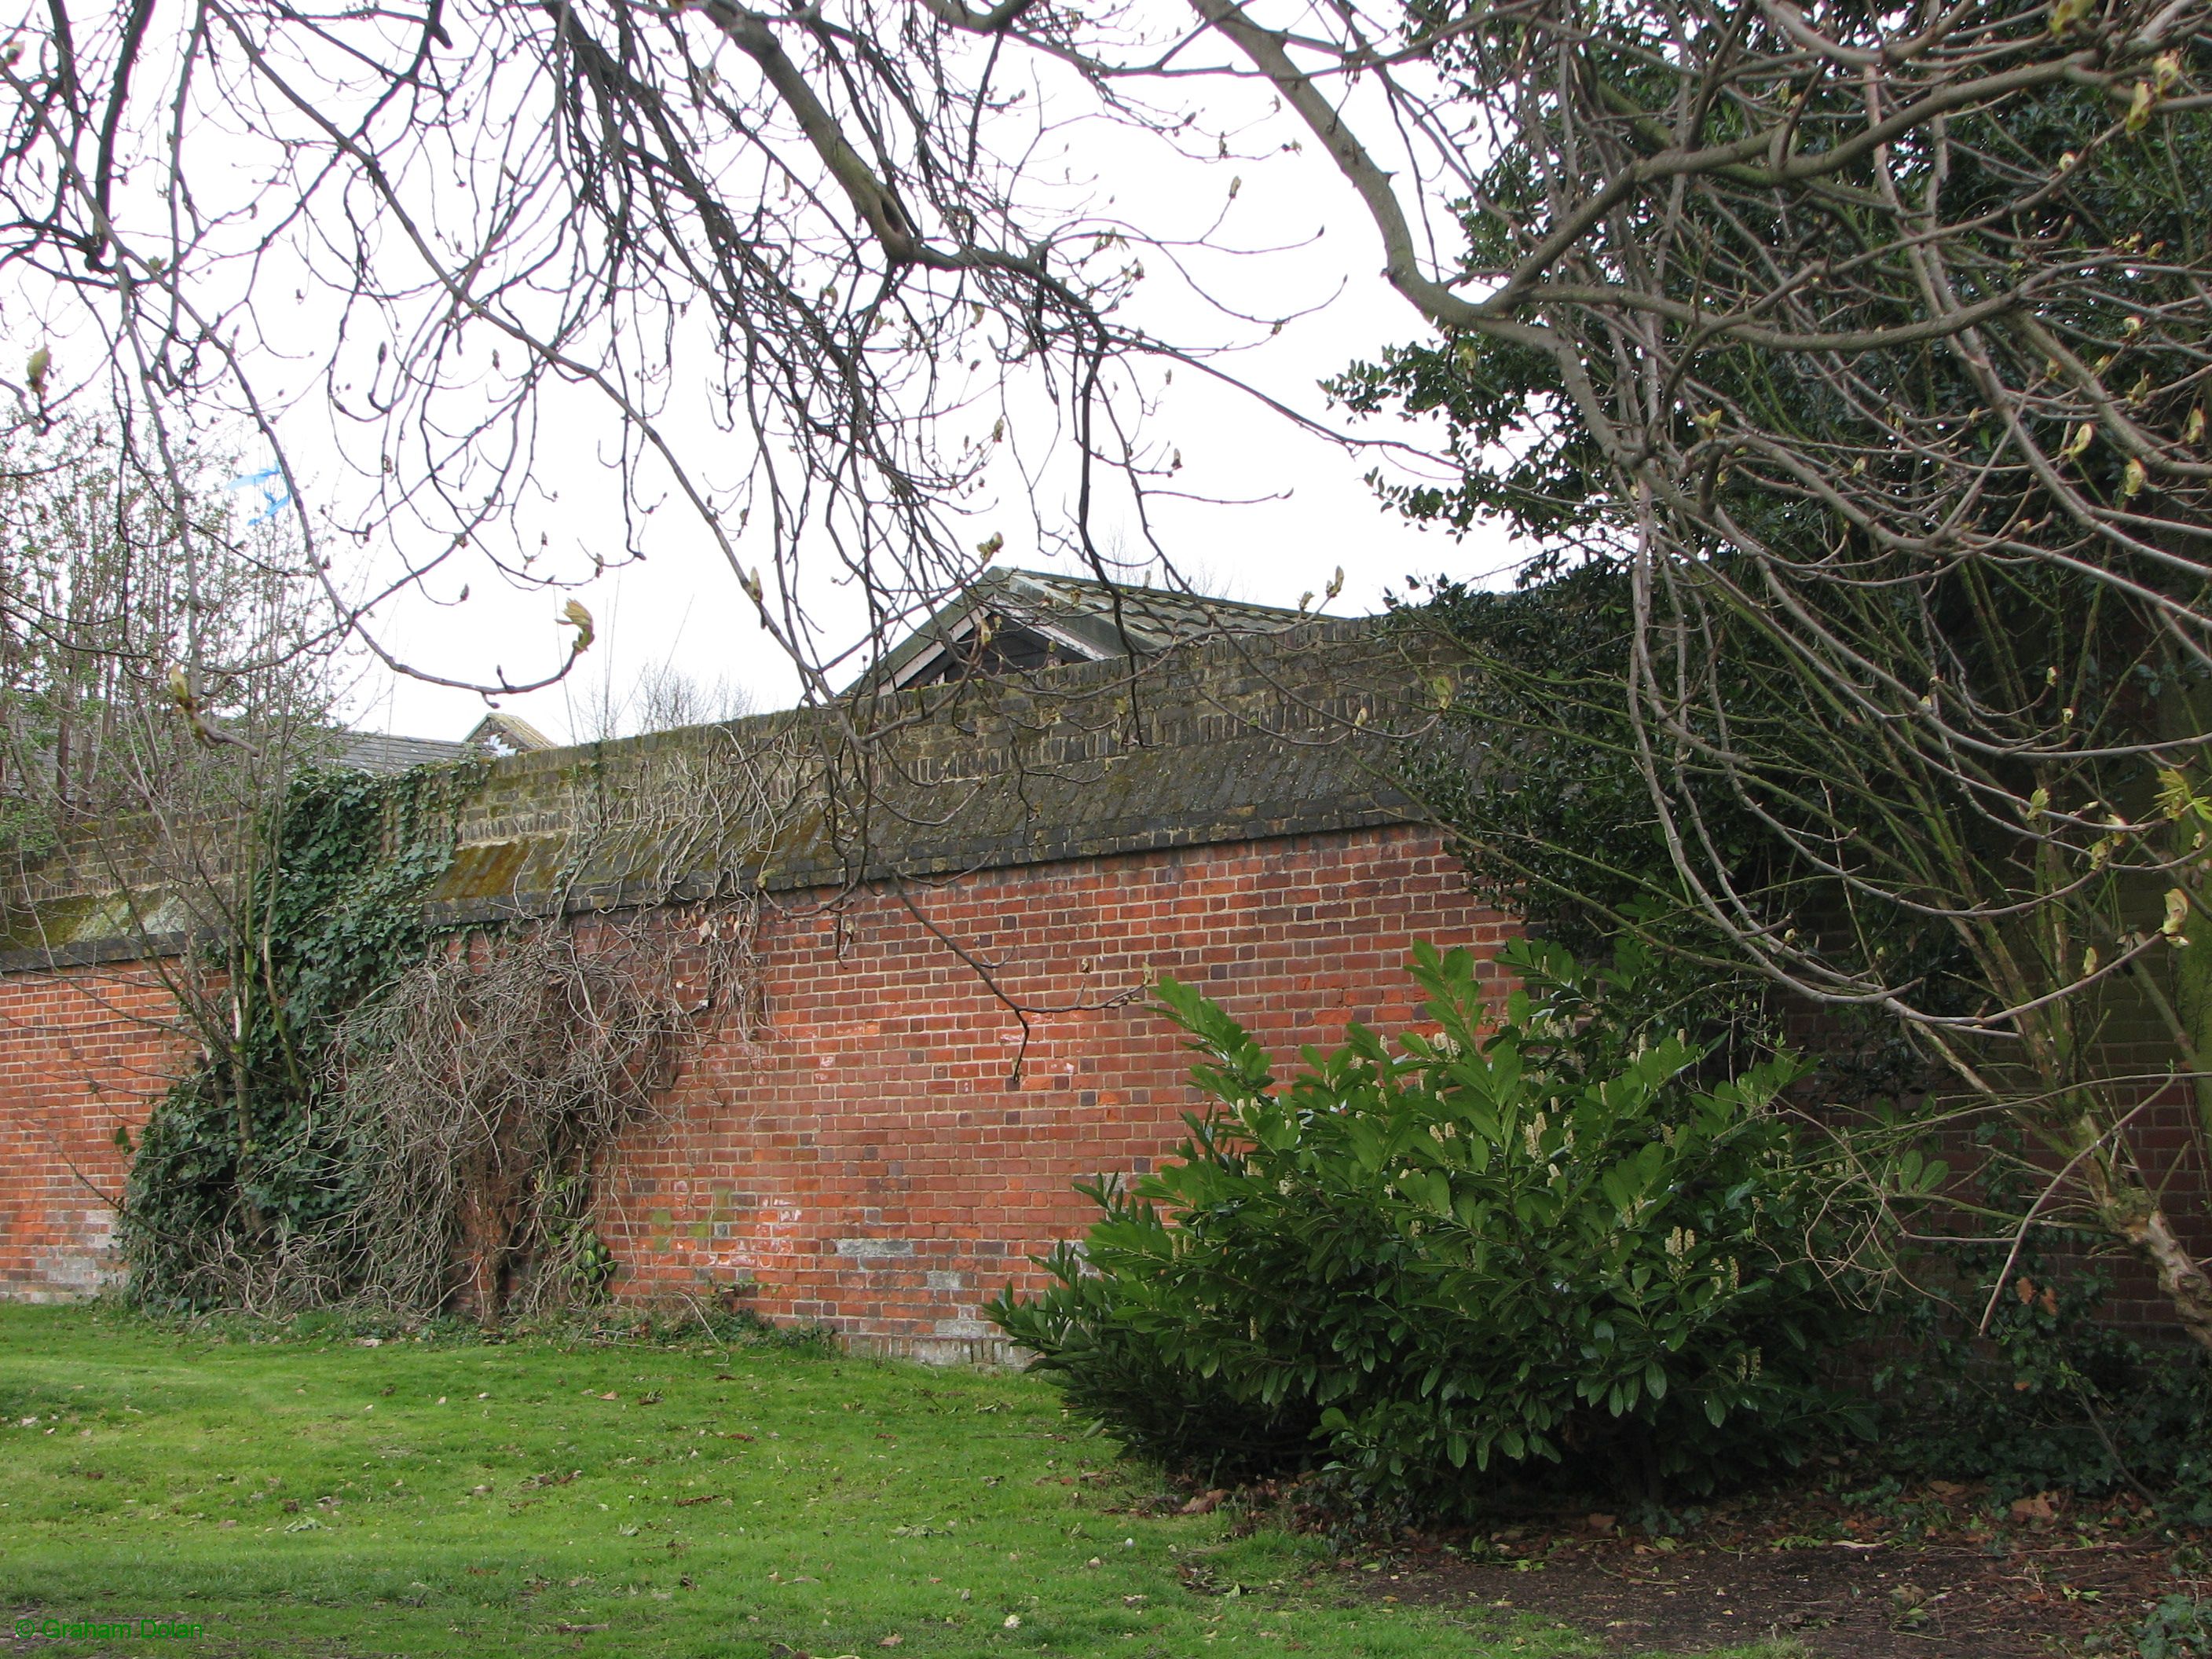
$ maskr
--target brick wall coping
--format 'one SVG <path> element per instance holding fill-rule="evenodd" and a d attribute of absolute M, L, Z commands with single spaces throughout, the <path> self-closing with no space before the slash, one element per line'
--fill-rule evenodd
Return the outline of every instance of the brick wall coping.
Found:
<path fill-rule="evenodd" d="M 785 892 L 952 878 L 984 870 L 1419 822 L 1423 813 L 1389 781 L 1391 746 L 1431 730 L 1437 676 L 1449 672 L 1449 655 L 1433 637 L 1379 617 L 1309 623 L 1273 635 L 1231 637 L 1175 650 L 1139 665 L 1113 659 L 745 718 L 719 725 L 501 757 L 482 766 L 459 811 L 455 859 L 428 897 L 437 921 L 462 924 L 708 898 L 735 890 Z M 0 973 L 88 965 L 177 951 L 183 933 L 135 933 L 115 926 L 118 906 L 71 880 L 65 860 L 27 873 L 0 947 Z M 135 908 L 148 916 L 166 908 L 150 884 Z"/>

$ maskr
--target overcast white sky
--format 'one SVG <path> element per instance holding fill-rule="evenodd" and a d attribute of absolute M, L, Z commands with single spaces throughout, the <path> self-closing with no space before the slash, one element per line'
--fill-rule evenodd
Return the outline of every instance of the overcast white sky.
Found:
<path fill-rule="evenodd" d="M 1273 337 L 1212 314 L 1175 275 L 1151 261 L 1136 321 L 1155 337 L 1182 341 L 1256 340 L 1224 366 L 1295 407 L 1325 414 L 1317 381 L 1389 343 L 1424 337 L 1427 325 L 1380 279 L 1381 248 L 1373 227 L 1332 165 L 1312 148 L 1286 152 L 1279 146 L 1304 132 L 1287 115 L 1266 118 L 1255 93 L 1221 85 L 1212 100 L 1251 97 L 1253 120 L 1232 161 L 1188 162 L 1103 123 L 1077 129 L 1070 161 L 1134 221 L 1166 227 L 1205 225 L 1218 210 L 1232 177 L 1242 180 L 1223 240 L 1291 251 L 1211 260 L 1198 273 L 1204 284 L 1251 315 L 1305 312 Z M 1191 499 L 1154 501 L 1155 533 L 1180 567 L 1220 595 L 1288 606 L 1323 590 L 1339 565 L 1347 579 L 1332 614 L 1366 614 L 1412 573 L 1492 579 L 1516 556 L 1502 532 L 1454 539 L 1408 526 L 1377 504 L 1364 475 L 1396 464 L 1382 451 L 1350 452 L 1300 430 L 1248 398 L 1186 369 L 1166 391 L 1152 429 L 1185 461 L 1176 482 Z M 699 529 L 674 515 L 647 535 L 647 562 L 607 574 L 581 595 L 600 623 L 598 642 L 567 685 L 507 700 L 505 706 L 559 738 L 587 733 L 592 704 L 665 665 L 705 686 L 731 684 L 759 708 L 788 705 L 799 690 L 793 671 L 759 630 L 725 562 Z M 543 593 L 475 596 L 465 610 L 396 611 L 387 635 L 405 649 L 432 658 L 494 658 L 516 677 L 544 662 L 562 638 L 550 620 L 558 601 Z M 362 679 L 353 711 L 360 726 L 424 736 L 459 736 L 482 715 L 482 700 L 379 673 Z M 1036 525 L 1068 518 L 1064 466 L 1030 503 L 1012 467 L 998 468 L 995 495 L 971 503 L 977 541 L 998 530 L 1006 539 L 997 562 L 1030 568 L 1079 568 L 1039 547 Z M 612 432 L 570 432 L 567 465 L 589 470 L 591 445 L 611 449 Z M 1136 550 L 1141 538 L 1111 507 L 1099 515 L 1103 538 Z M 1376 438 L 1419 437 L 1394 418 L 1352 428 Z"/>
<path fill-rule="evenodd" d="M 1249 317 L 1287 319 L 1279 333 L 1214 313 L 1162 258 L 1146 252 L 1147 278 L 1121 315 L 1154 337 L 1194 348 L 1249 341 L 1221 366 L 1288 404 L 1328 419 L 1316 382 L 1390 343 L 1425 337 L 1427 325 L 1381 281 L 1377 233 L 1319 147 L 1286 148 L 1308 134 L 1247 82 L 1176 82 L 1212 128 L 1235 131 L 1237 154 L 1225 160 L 1185 160 L 1154 139 L 1040 95 L 1060 154 L 1030 153 L 1024 169 L 1042 175 L 1170 242 L 1202 234 L 1228 205 L 1217 243 L 1276 252 L 1198 256 L 1197 285 Z M 1181 452 L 1176 497 L 1153 497 L 1152 529 L 1170 558 L 1200 586 L 1224 596 L 1288 606 L 1346 572 L 1333 614 L 1366 614 L 1413 573 L 1489 580 L 1512 565 L 1515 551 L 1498 532 L 1458 540 L 1410 526 L 1378 506 L 1364 475 L 1399 465 L 1388 452 L 1332 445 L 1186 366 L 1163 391 L 1147 430 L 1162 452 Z M 761 708 L 789 705 L 800 690 L 796 672 L 763 633 L 712 538 L 696 520 L 674 509 L 646 520 L 637 536 L 647 561 L 609 571 L 576 592 L 598 619 L 597 642 L 568 684 L 503 702 L 557 738 L 591 734 L 599 708 L 657 671 L 672 670 L 707 688 L 725 684 Z M 262 258 L 252 265 L 257 397 L 283 411 L 276 423 L 311 517 L 340 522 L 378 473 L 374 437 L 365 455 L 313 374 L 341 319 L 303 268 L 296 307 L 283 307 L 295 282 Z M 532 678 L 556 665 L 569 634 L 555 621 L 564 596 L 457 566 L 381 608 L 374 623 L 382 644 L 434 671 L 468 679 Z M 524 545 L 548 532 L 553 562 L 574 572 L 623 544 L 616 416 L 603 403 L 562 392 L 544 401 Z M 1017 390 L 1006 404 L 1010 437 L 980 492 L 959 503 L 964 543 L 1004 535 L 997 562 L 1031 568 L 1079 568 L 1040 544 L 1073 520 L 1072 473 L 1042 398 Z M 362 654 L 346 711 L 361 728 L 458 738 L 482 718 L 483 698 L 390 674 Z M 73 331 L 55 307 L 14 305 L 12 333 L 52 344 L 62 374 L 88 374 L 103 352 L 81 324 Z M 835 648 L 863 637 L 863 617 L 833 586 L 807 592 L 818 632 Z M 1126 508 L 1110 501 L 1092 517 L 1101 543 L 1139 555 L 1144 541 Z M 232 167 L 241 204 L 254 200 L 263 167 L 241 149 Z M 1352 429 L 1376 440 L 1419 439 L 1394 417 Z M 720 441 L 702 417 L 683 441 L 711 460 Z M 158 214 L 152 172 L 136 188 Z M 978 408 L 978 441 L 999 405 Z M 688 389 L 670 388 L 678 422 Z M 453 350 L 472 362 L 490 341 Z M 394 548 L 361 553 L 392 565 Z M 241 454 L 248 471 L 268 458 Z"/>

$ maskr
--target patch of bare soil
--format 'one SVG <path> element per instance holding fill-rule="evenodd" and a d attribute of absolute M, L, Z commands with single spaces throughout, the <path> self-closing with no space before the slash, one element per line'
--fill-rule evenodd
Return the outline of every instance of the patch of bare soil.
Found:
<path fill-rule="evenodd" d="M 1940 1483 L 1874 1504 L 1803 1490 L 1717 1504 L 1657 1537 L 1625 1529 L 1613 1515 L 1552 1518 L 1483 1533 L 1413 1540 L 1388 1554 L 1344 1558 L 1339 1571 L 1378 1600 L 1534 1614 L 1571 1626 L 1626 1654 L 1694 1652 L 1778 1633 L 1795 1636 L 1819 1659 L 2049 1659 L 2060 1655 L 2133 1656 L 2132 1631 L 2162 1595 L 2212 1589 L 2180 1575 L 2204 1573 L 2208 1538 L 2166 1530 L 2131 1499 L 2081 1504 L 2057 1493 L 1997 1507 L 1972 1488 Z"/>

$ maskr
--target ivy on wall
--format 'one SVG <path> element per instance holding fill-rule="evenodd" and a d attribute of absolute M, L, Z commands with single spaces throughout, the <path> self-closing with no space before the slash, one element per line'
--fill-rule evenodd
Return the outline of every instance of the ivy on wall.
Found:
<path fill-rule="evenodd" d="M 742 890 L 685 907 L 665 898 L 571 922 L 567 884 L 554 889 L 550 916 L 466 937 L 433 921 L 426 900 L 454 858 L 459 809 L 480 781 L 479 763 L 379 777 L 330 769 L 303 774 L 241 846 L 232 923 L 179 986 L 202 1040 L 202 1059 L 167 1091 L 149 1123 L 129 1177 L 119 1235 L 132 1299 L 154 1307 L 269 1310 L 345 1303 L 493 1321 L 603 1296 L 616 1265 L 592 1222 L 593 1176 L 623 1134 L 653 1116 L 670 1064 L 699 1021 L 729 1006 L 749 1010 L 754 903 Z M 611 808 L 595 769 L 568 781 L 585 798 L 572 817 L 568 852 L 573 867 L 633 870 L 639 855 L 685 870 L 727 802 L 714 790 L 631 789 Z"/>
<path fill-rule="evenodd" d="M 185 1002 L 203 1048 L 199 1061 L 167 1091 L 147 1126 L 131 1168 L 118 1237 L 133 1299 L 160 1306 L 252 1305 L 312 1290 L 340 1293 L 360 1264 L 330 1249 L 334 1221 L 349 1212 L 366 1179 L 359 1147 L 340 1133 L 331 1097 L 340 1074 L 332 1048 L 348 1015 L 394 983 L 430 949 L 437 932 L 422 901 L 453 859 L 457 808 L 475 786 L 482 763 L 470 763 L 386 775 L 318 769 L 299 775 L 241 847 L 234 923 L 224 938 L 204 946 Z"/>

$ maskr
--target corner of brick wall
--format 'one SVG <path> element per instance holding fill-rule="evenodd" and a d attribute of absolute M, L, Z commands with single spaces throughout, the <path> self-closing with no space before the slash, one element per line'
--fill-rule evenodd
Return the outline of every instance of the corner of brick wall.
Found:
<path fill-rule="evenodd" d="M 173 1028 L 174 1001 L 156 975 L 126 966 L 0 975 L 0 1298 L 35 1301 L 68 1300 L 98 1291 L 113 1271 L 112 1227 L 128 1163 L 116 1139 L 118 1127 L 136 1138 L 187 1051 Z"/>

